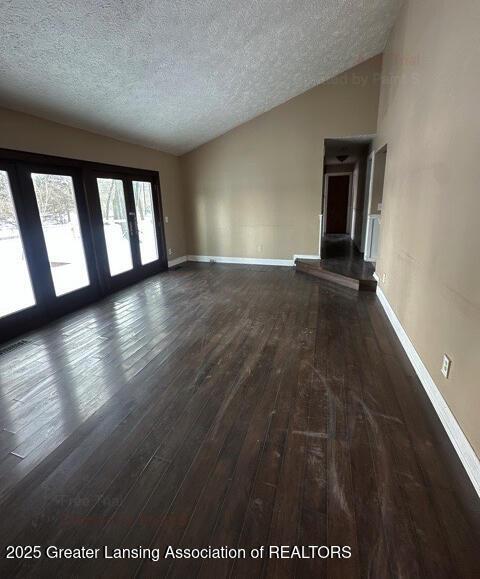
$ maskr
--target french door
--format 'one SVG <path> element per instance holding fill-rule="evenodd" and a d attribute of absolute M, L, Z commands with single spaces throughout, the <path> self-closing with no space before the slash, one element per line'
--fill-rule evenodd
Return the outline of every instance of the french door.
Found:
<path fill-rule="evenodd" d="M 42 290 L 33 282 L 31 270 L 35 267 L 33 252 L 34 248 L 24 233 L 28 226 L 28 220 L 22 206 L 22 197 L 14 193 L 18 191 L 15 169 L 12 164 L 1 162 L 0 167 L 0 244 L 1 276 L 0 289 L 0 321 L 15 314 L 21 315 L 17 319 L 21 322 L 22 312 L 27 316 L 37 315 L 39 295 Z"/>
<path fill-rule="evenodd" d="M 164 263 L 166 259 L 164 248 L 162 222 L 158 193 L 154 180 L 108 172 L 93 172 L 91 178 L 95 195 L 91 201 L 95 225 L 97 250 L 102 264 L 102 278 L 108 289 L 117 289 L 155 272 L 159 262 Z"/>
<path fill-rule="evenodd" d="M 0 337 L 6 338 L 74 309 L 99 297 L 99 289 L 86 201 L 82 191 L 82 181 L 80 171 L 72 167 L 23 163 L 4 165 L 0 175 L 2 181 L 0 211 L 0 268 L 2 275 L 0 294 Z"/>
<path fill-rule="evenodd" d="M 150 172 L 118 168 L 62 159 L 20 153 L 4 152 L 8 158 L 0 162 L 0 341 L 4 340 L 93 301 L 108 293 L 167 268 L 158 176 Z"/>

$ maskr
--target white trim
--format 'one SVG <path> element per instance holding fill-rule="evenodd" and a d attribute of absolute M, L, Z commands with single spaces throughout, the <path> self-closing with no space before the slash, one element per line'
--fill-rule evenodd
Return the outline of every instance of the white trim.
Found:
<path fill-rule="evenodd" d="M 351 203 L 352 190 L 353 172 L 349 171 L 343 172 L 334 172 L 325 174 L 324 192 L 323 215 L 323 234 L 325 234 L 327 223 L 328 194 L 329 177 L 349 175 L 349 188 L 347 204 L 347 218 L 346 233 L 349 233 L 348 229 L 349 227 L 349 214 Z"/>
<path fill-rule="evenodd" d="M 376 248 L 376 252 L 373 251 L 373 239 L 374 229 L 375 225 L 377 228 L 380 226 L 381 214 L 369 214 L 367 220 L 367 225 L 365 245 L 364 252 L 364 261 L 373 262 L 378 259 L 378 243 Z"/>
<path fill-rule="evenodd" d="M 380 283 L 380 280 L 378 275 L 375 270 L 372 275 L 373 275 L 373 278 L 378 282 L 376 283 Z"/>
<path fill-rule="evenodd" d="M 323 214 L 320 214 L 319 217 L 319 236 L 318 255 L 319 257 L 317 258 L 321 259 L 321 249 L 322 245 L 323 229 Z"/>
<path fill-rule="evenodd" d="M 371 160 L 371 171 L 369 177 L 369 179 L 367 209 L 367 217 L 365 237 L 364 253 L 367 254 L 367 246 L 369 243 L 369 236 L 371 236 L 371 222 L 370 217 L 379 215 L 377 206 L 372 214 L 372 209 L 371 205 L 372 201 L 373 188 L 375 168 L 375 161 L 376 157 L 381 151 L 385 149 L 387 155 L 388 148 L 387 142 L 381 146 L 369 154 L 368 160 Z M 375 257 L 372 259 L 363 258 L 367 261 L 375 261 Z M 382 187 L 382 199 L 381 204 L 383 201 L 383 197 L 384 181 Z M 386 167 L 386 161 L 385 159 L 384 174 L 385 179 Z"/>
<path fill-rule="evenodd" d="M 368 157 L 372 162 L 370 169 L 370 181 L 368 185 L 368 189 L 367 210 L 367 215 L 369 215 L 372 208 L 372 203 L 373 181 L 373 175 L 375 171 L 375 157 L 379 150 L 379 149 L 371 152 Z"/>
<path fill-rule="evenodd" d="M 358 159 L 355 163 L 354 170 L 352 174 L 352 208 L 348 207 L 350 222 L 350 237 L 353 241 L 355 234 L 356 216 L 356 208 L 358 193 L 359 175 L 360 177 L 359 164 Z"/>
<path fill-rule="evenodd" d="M 187 261 L 187 256 L 181 256 L 181 257 L 171 260 L 168 261 L 168 267 L 173 267 Z"/>
<path fill-rule="evenodd" d="M 461 461 L 478 495 L 480 496 L 480 461 L 449 407 L 425 366 L 411 341 L 402 326 L 381 288 L 377 285 L 377 295 L 407 355 L 435 410 Z"/>
<path fill-rule="evenodd" d="M 369 178 L 368 191 L 366 210 L 366 225 L 364 247 L 364 254 L 367 255 L 367 248 L 369 243 L 370 227 L 370 216 L 371 204 L 373 188 L 373 183 L 375 167 L 375 159 L 376 151 L 372 151 L 368 158 L 371 161 Z M 367 261 L 367 257 L 363 258 Z"/>
<path fill-rule="evenodd" d="M 188 255 L 188 261 L 201 262 L 212 262 L 235 264 L 265 265 L 282 266 L 294 266 L 294 260 L 282 259 L 265 259 L 255 258 L 233 257 L 215 256 L 193 255 Z"/>
<path fill-rule="evenodd" d="M 312 254 L 313 255 L 301 254 L 297 254 L 293 255 L 293 257 L 294 262 L 297 259 L 304 259 L 319 260 L 321 256 Z"/>
<path fill-rule="evenodd" d="M 374 166 L 374 150 L 368 156 L 367 161 L 365 181 L 365 189 L 363 210 L 362 225 L 362 230 L 361 237 L 360 248 L 361 254 L 365 252 L 366 243 L 367 235 L 367 228 L 369 209 L 371 193 L 373 170 Z"/>

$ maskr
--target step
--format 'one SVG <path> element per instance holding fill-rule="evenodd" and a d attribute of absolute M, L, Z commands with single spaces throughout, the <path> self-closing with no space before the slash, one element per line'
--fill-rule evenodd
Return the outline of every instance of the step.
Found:
<path fill-rule="evenodd" d="M 376 291 L 377 283 L 375 279 L 359 279 L 334 272 L 324 268 L 320 265 L 320 261 L 315 263 L 297 259 L 295 262 L 296 271 L 308 274 L 327 281 L 358 291 Z"/>

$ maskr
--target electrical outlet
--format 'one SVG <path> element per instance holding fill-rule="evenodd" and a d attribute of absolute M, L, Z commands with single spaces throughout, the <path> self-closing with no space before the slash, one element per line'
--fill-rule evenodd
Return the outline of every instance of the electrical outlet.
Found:
<path fill-rule="evenodd" d="M 173 251 L 172 248 L 169 248 L 168 251 L 168 255 L 172 255 Z"/>
<path fill-rule="evenodd" d="M 165 219 L 165 223 L 168 224 L 169 220 L 168 216 L 164 216 L 166 217 L 163 219 Z"/>
<path fill-rule="evenodd" d="M 441 371 L 444 377 L 448 379 L 451 365 L 451 359 L 445 354 L 444 353 L 442 366 Z"/>
<path fill-rule="evenodd" d="M 386 279 L 386 273 L 383 273 L 382 276 L 381 281 L 382 279 L 382 283 L 385 283 Z"/>
<path fill-rule="evenodd" d="M 257 252 L 260 253 L 263 251 L 263 245 L 259 244 L 258 246 L 257 244 Z"/>

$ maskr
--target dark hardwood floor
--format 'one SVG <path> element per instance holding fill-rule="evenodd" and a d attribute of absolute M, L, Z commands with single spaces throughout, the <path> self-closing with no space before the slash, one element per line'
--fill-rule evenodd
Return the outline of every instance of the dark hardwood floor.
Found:
<path fill-rule="evenodd" d="M 330 271 L 355 278 L 368 280 L 373 279 L 373 274 L 375 270 L 374 264 L 363 260 L 363 255 L 358 251 L 349 235 L 345 234 L 329 234 L 322 237 L 321 251 L 322 259 L 322 267 Z"/>
<path fill-rule="evenodd" d="M 164 559 L 154 562 L 147 559 L 0 559 L 0 577 L 227 577 L 432 578 L 479 577 L 480 505 L 455 453 L 384 314 L 375 295 L 334 286 L 284 268 L 192 264 L 152 278 L 27 336 L 27 344 L 0 357 L 1 478 L 0 537 L 4 556 L 6 545 L 121 547 L 172 547 L 291 545 L 349 545 L 353 556 L 343 559 Z"/>

